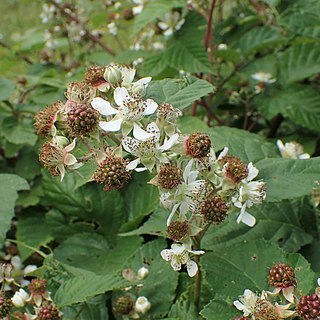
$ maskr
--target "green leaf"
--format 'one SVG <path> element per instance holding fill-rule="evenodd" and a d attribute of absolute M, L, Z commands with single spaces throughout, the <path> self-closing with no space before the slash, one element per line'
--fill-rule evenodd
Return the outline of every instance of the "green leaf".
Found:
<path fill-rule="evenodd" d="M 42 246 L 50 242 L 53 238 L 51 234 L 48 226 L 43 215 L 40 215 L 35 212 L 31 212 L 32 216 L 31 215 L 25 216 L 25 214 L 19 216 L 17 227 L 17 240 L 19 241 L 18 246 L 19 252 L 22 260 L 26 259 L 35 251 L 27 247 L 29 246 L 38 249 Z"/>
<path fill-rule="evenodd" d="M 152 306 L 148 313 L 152 319 L 161 319 L 167 314 L 172 303 L 175 297 L 175 291 L 177 286 L 179 273 L 173 271 L 169 263 L 165 262 L 160 255 L 161 250 L 166 248 L 166 242 L 162 239 L 149 242 L 145 245 L 133 255 L 131 262 L 129 265 L 135 272 L 144 265 L 148 267 L 150 272 L 146 278 L 142 280 L 143 286 L 139 294 L 139 295 L 147 297 Z"/>
<path fill-rule="evenodd" d="M 303 196 L 310 195 L 312 190 L 316 185 L 317 181 L 320 181 L 320 157 L 303 160 L 281 159 L 283 158 L 274 159 L 266 159 L 258 162 L 256 165 L 259 170 L 259 177 L 263 179 L 267 186 L 267 197 L 266 201 L 272 202 L 284 199 L 291 199 Z"/>
<path fill-rule="evenodd" d="M 265 158 L 278 157 L 278 152 L 276 146 L 270 143 L 265 141 L 263 137 L 253 133 L 243 130 L 235 128 L 227 127 L 214 127 L 211 131 L 207 131 L 209 134 L 213 145 L 216 151 L 222 150 L 226 145 L 229 149 L 229 153 L 236 156 L 240 158 L 247 163 L 252 162 L 256 162 Z"/>
<path fill-rule="evenodd" d="M 290 254 L 287 258 L 284 251 L 275 245 L 265 241 L 260 240 L 256 241 L 245 241 L 233 246 L 205 254 L 201 260 L 203 266 L 205 271 L 205 277 L 207 281 L 214 289 L 216 293 L 222 297 L 230 297 L 235 300 L 247 289 L 254 291 L 261 292 L 269 288 L 267 276 L 268 268 L 272 267 L 274 263 L 282 262 L 287 263 L 295 270 L 297 281 L 297 289 L 302 291 L 303 294 L 307 294 L 314 286 L 314 274 L 310 268 L 309 264 L 300 254 Z"/>
<path fill-rule="evenodd" d="M 231 301 L 229 297 L 228 299 L 221 300 L 219 299 L 214 299 L 207 305 L 204 308 L 200 313 L 204 318 L 209 320 L 212 319 L 218 320 L 233 319 L 236 315 L 240 315 L 239 314 L 232 305 L 233 301 Z"/>
<path fill-rule="evenodd" d="M 10 229 L 11 221 L 14 215 L 14 209 L 15 203 L 18 197 L 17 192 L 21 190 L 28 190 L 29 186 L 26 180 L 16 175 L 12 174 L 7 174 L 3 173 L 5 174 L 0 174 L 0 204 L 1 202 L 0 211 L 0 241 L 2 244 L 6 236 L 6 232 Z"/>
<path fill-rule="evenodd" d="M 29 180 L 33 179 L 37 176 L 36 175 L 40 174 L 40 168 L 39 157 L 34 148 L 25 148 L 19 152 L 19 156 L 16 163 L 16 173 L 20 176 L 24 178 Z"/>
<path fill-rule="evenodd" d="M 34 129 L 30 123 L 23 123 L 19 122 L 13 117 L 8 117 L 3 120 L 2 127 L 2 133 L 7 140 L 11 143 L 16 144 L 27 144 L 32 146 L 36 144 L 37 139 L 37 135 L 34 133 Z"/>
<path fill-rule="evenodd" d="M 294 46 L 289 48 L 279 59 L 280 68 L 281 74 L 280 73 L 281 82 L 285 84 L 290 83 L 307 78 L 316 73 L 320 73 L 320 44 L 316 43 L 308 43 Z"/>
<path fill-rule="evenodd" d="M 102 186 L 95 183 L 91 183 L 74 190 L 77 185 L 77 181 L 74 176 L 66 175 L 65 179 L 62 182 L 45 172 L 43 180 L 43 188 L 46 199 L 50 203 L 54 204 L 55 207 L 71 219 L 70 222 L 75 218 L 71 218 L 74 216 L 78 219 L 83 219 L 100 233 L 105 235 L 108 240 L 112 242 L 120 226 L 124 220 L 123 212 L 124 206 L 123 200 L 118 191 L 104 192 Z"/>
<path fill-rule="evenodd" d="M 147 3 L 142 12 L 142 13 L 137 16 L 134 22 L 133 32 L 132 30 L 133 35 L 137 34 L 142 29 L 148 24 L 164 17 L 167 12 L 171 11 L 172 8 L 178 8 L 178 7 L 182 8 L 186 5 L 185 1 L 181 0 L 158 0 L 156 1 L 154 0 Z"/>
<path fill-rule="evenodd" d="M 113 274 L 103 275 L 97 275 L 89 273 L 84 276 L 78 276 L 66 281 L 60 286 L 55 295 L 54 298 L 55 303 L 59 306 L 67 306 L 72 305 L 78 303 L 85 302 L 89 298 L 99 295 L 111 290 L 118 290 L 127 283 L 123 278 Z"/>
<path fill-rule="evenodd" d="M 0 78 L 0 101 L 8 100 L 14 92 L 15 86 L 14 82 L 5 78 L 1 77 Z"/>
<path fill-rule="evenodd" d="M 170 103 L 176 108 L 183 109 L 189 106 L 196 100 L 213 92 L 214 88 L 210 83 L 204 80 L 198 79 L 194 77 L 186 77 L 182 79 L 166 79 L 158 81 L 154 81 L 150 83 L 147 89 L 147 97 L 154 99 L 158 103 Z"/>
<path fill-rule="evenodd" d="M 152 177 L 147 173 L 139 173 L 134 175 L 134 179 L 127 188 L 125 194 L 125 200 L 127 216 L 129 221 L 121 227 L 121 231 L 126 231 L 131 229 L 137 227 L 144 217 L 150 213 L 158 206 L 159 200 L 159 194 L 158 190 L 154 185 L 148 184 Z"/>
<path fill-rule="evenodd" d="M 241 50 L 244 54 L 249 54 L 256 51 L 259 51 L 265 48 L 270 48 L 274 49 L 275 45 L 284 43 L 287 40 L 279 32 L 276 28 L 270 27 L 257 27 L 250 30 L 243 35 L 239 40 L 239 46 Z"/>
<path fill-rule="evenodd" d="M 259 96 L 256 100 L 256 105 L 263 115 L 268 119 L 270 119 L 279 113 L 296 123 L 304 127 L 318 131 L 320 130 L 320 94 L 310 86 L 296 84 L 284 88 L 280 90 L 267 90 L 264 95 Z"/>
<path fill-rule="evenodd" d="M 228 246 L 247 240 L 264 239 L 279 245 L 288 252 L 296 252 L 303 246 L 312 242 L 313 238 L 306 224 L 315 225 L 315 214 L 308 198 L 301 198 L 292 200 L 284 200 L 280 202 L 275 202 L 265 203 L 253 207 L 247 210 L 256 217 L 257 222 L 253 229 L 243 224 L 237 224 L 235 215 L 230 216 L 229 220 L 221 226 L 212 226 L 208 231 L 203 239 L 202 244 L 203 248 L 214 248 L 214 250 L 220 250 Z"/>

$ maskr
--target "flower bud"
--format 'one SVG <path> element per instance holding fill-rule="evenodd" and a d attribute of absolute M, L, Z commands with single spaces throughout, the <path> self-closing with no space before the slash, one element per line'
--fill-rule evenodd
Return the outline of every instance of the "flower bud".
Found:
<path fill-rule="evenodd" d="M 11 300 L 12 300 L 13 305 L 16 307 L 22 307 L 24 306 L 26 301 L 29 297 L 28 293 L 24 290 L 23 289 L 19 289 L 19 291 L 15 292 L 15 293 Z"/>
<path fill-rule="evenodd" d="M 151 308 L 151 304 L 146 297 L 142 296 L 140 297 L 138 297 L 135 304 L 135 310 L 140 313 L 144 314 Z"/>
<path fill-rule="evenodd" d="M 122 78 L 122 74 L 120 70 L 114 65 L 110 65 L 106 67 L 104 74 L 104 79 L 108 82 L 112 84 L 118 83 L 121 82 Z"/>
<path fill-rule="evenodd" d="M 139 278 L 142 279 L 146 278 L 147 277 L 149 273 L 149 269 L 145 267 L 141 267 L 138 271 L 137 273 Z"/>

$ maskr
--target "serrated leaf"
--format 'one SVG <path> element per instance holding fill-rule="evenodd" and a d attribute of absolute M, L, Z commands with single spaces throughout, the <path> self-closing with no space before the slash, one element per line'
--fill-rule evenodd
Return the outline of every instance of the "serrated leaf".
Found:
<path fill-rule="evenodd" d="M 142 173 L 135 174 L 134 179 L 126 189 L 125 198 L 126 210 L 129 221 L 121 227 L 121 231 L 126 231 L 137 227 L 144 217 L 150 213 L 158 206 L 159 200 L 159 194 L 158 190 L 154 185 L 148 184 L 152 177 L 148 173 L 144 172 Z"/>
<path fill-rule="evenodd" d="M 245 289 L 249 289 L 255 292 L 261 292 L 269 288 L 267 276 L 268 268 L 272 267 L 274 263 L 282 262 L 287 263 L 294 269 L 297 279 L 297 288 L 305 294 L 314 287 L 314 274 L 310 268 L 309 264 L 300 254 L 292 254 L 288 257 L 280 248 L 273 244 L 265 241 L 257 240 L 259 241 L 246 241 L 233 246 L 210 253 L 206 253 L 201 260 L 204 267 L 206 280 L 215 290 L 216 293 L 222 297 L 232 297 L 236 300 L 243 293 Z"/>
<path fill-rule="evenodd" d="M 136 34 L 148 24 L 158 19 L 160 19 L 164 17 L 166 13 L 170 11 L 173 8 L 178 7 L 182 8 L 186 5 L 185 1 L 181 0 L 156 0 L 158 1 L 153 0 L 153 1 L 148 2 L 146 6 L 144 8 L 141 14 L 138 15 L 134 22 L 133 32 L 134 36 Z"/>
<path fill-rule="evenodd" d="M 281 82 L 285 84 L 290 83 L 307 78 L 312 75 L 320 72 L 320 44 L 316 43 L 308 43 L 294 46 L 289 48 L 279 59 L 280 68 L 281 74 L 280 73 Z"/>
<path fill-rule="evenodd" d="M 29 215 L 27 216 L 23 215 L 19 216 L 17 227 L 17 240 L 19 241 L 18 246 L 19 252 L 22 260 L 26 259 L 35 251 L 27 247 L 29 246 L 37 249 L 53 240 L 51 233 L 43 215 L 40 215 L 35 212 L 32 212 L 33 216 Z M 38 225 L 40 227 L 34 227 Z"/>
<path fill-rule="evenodd" d="M 263 179 L 267 186 L 267 197 L 266 201 L 272 202 L 284 199 L 291 199 L 303 196 L 310 195 L 312 190 L 320 180 L 320 157 L 303 160 L 281 159 L 283 158 L 274 159 L 266 159 L 258 162 L 256 165 L 259 170 L 259 177 Z"/>
<path fill-rule="evenodd" d="M 1 202 L 0 211 L 0 241 L 2 244 L 6 236 L 6 232 L 10 229 L 11 221 L 14 215 L 14 209 L 15 203 L 18 197 L 17 192 L 21 190 L 29 190 L 29 186 L 26 180 L 16 175 L 12 174 L 7 174 L 3 173 L 5 174 L 0 174 L 0 204 Z"/>
<path fill-rule="evenodd" d="M 5 78 L 1 77 L 0 80 L 0 101 L 8 100 L 14 92 L 15 86 L 14 82 Z"/>
<path fill-rule="evenodd" d="M 239 46 L 241 50 L 244 54 L 249 54 L 255 51 L 258 51 L 265 48 L 271 48 L 273 49 L 275 45 L 283 43 L 286 41 L 286 38 L 281 35 L 279 31 L 275 28 L 271 27 L 257 27 L 250 30 L 243 35 L 239 40 Z"/>
<path fill-rule="evenodd" d="M 212 320 L 210 319 L 221 320 L 232 319 L 238 314 L 239 316 L 239 314 L 232 305 L 233 301 L 229 301 L 217 299 L 213 299 L 209 304 L 205 306 L 203 310 L 202 309 L 200 313 L 205 319 Z"/>
<path fill-rule="evenodd" d="M 36 144 L 37 139 L 37 135 L 34 133 L 34 129 L 31 125 L 19 122 L 13 117 L 8 117 L 3 120 L 2 127 L 2 133 L 7 140 L 11 143 L 16 144 L 27 144 L 32 146 Z"/>
<path fill-rule="evenodd" d="M 202 241 L 203 248 L 214 248 L 214 250 L 219 250 L 231 245 L 247 240 L 264 239 L 279 245 L 288 252 L 296 252 L 303 246 L 312 242 L 313 239 L 312 234 L 309 233 L 304 223 L 306 220 L 311 225 L 315 225 L 315 217 L 314 210 L 307 198 L 290 200 L 284 200 L 280 202 L 262 203 L 247 210 L 255 216 L 257 221 L 256 225 L 252 228 L 242 224 L 237 224 L 235 220 L 235 215 L 231 216 L 228 221 L 222 225 L 216 227 L 212 226 L 208 231 Z"/>
<path fill-rule="evenodd" d="M 216 151 L 222 150 L 226 145 L 229 149 L 229 153 L 236 156 L 240 158 L 247 163 L 252 162 L 256 162 L 263 159 L 267 158 L 276 157 L 278 153 L 276 146 L 266 141 L 263 137 L 253 133 L 243 130 L 235 128 L 227 127 L 214 127 L 211 131 L 207 131 L 209 134 L 213 145 Z"/>
<path fill-rule="evenodd" d="M 320 94 L 315 90 L 309 86 L 295 84 L 279 90 L 274 90 L 266 91 L 264 95 L 259 96 L 256 100 L 257 107 L 266 118 L 270 119 L 279 113 L 296 123 L 304 127 L 318 131 L 320 130 Z"/>
<path fill-rule="evenodd" d="M 204 80 L 198 79 L 194 77 L 186 77 L 183 79 L 166 79 L 158 81 L 154 81 L 150 83 L 147 89 L 147 97 L 154 99 L 158 103 L 170 103 L 176 108 L 183 109 L 189 106 L 196 100 L 213 92 L 214 88 L 210 83 Z"/>
<path fill-rule="evenodd" d="M 85 302 L 89 298 L 105 293 L 106 291 L 115 290 L 119 289 L 126 284 L 126 282 L 123 277 L 120 277 L 113 274 L 101 275 L 87 274 L 85 277 L 81 276 L 75 277 L 65 282 L 60 286 L 55 295 L 54 299 L 55 303 L 59 306 L 69 306 L 78 303 Z"/>

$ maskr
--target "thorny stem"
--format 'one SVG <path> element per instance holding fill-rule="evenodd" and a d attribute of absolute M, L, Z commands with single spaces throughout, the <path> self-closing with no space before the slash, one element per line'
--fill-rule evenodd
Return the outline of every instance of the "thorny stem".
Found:
<path fill-rule="evenodd" d="M 91 33 L 89 29 L 74 15 L 70 13 L 67 11 L 54 0 L 50 0 L 50 4 L 51 3 L 64 15 L 75 22 L 81 27 L 85 34 L 88 39 L 89 39 L 100 46 L 101 47 L 107 52 L 113 56 L 115 55 L 115 52 L 108 46 L 98 37 Z"/>
<path fill-rule="evenodd" d="M 219 125 L 223 125 L 224 124 L 223 120 L 220 119 L 217 115 L 213 113 L 207 104 L 206 100 L 203 97 L 200 101 L 201 105 L 205 108 L 209 115 L 209 116 L 211 119 L 215 119 L 218 123 Z"/>
<path fill-rule="evenodd" d="M 204 42 L 204 47 L 205 45 L 206 50 L 210 49 L 210 61 L 212 64 L 212 57 L 213 59 L 212 52 L 212 26 L 213 12 L 215 7 L 216 1 L 217 0 L 212 0 L 208 15 L 208 20 L 207 25 L 206 34 Z"/>
<path fill-rule="evenodd" d="M 198 271 L 195 277 L 194 296 L 194 302 L 196 309 L 199 309 L 200 300 L 201 288 L 201 282 L 202 278 L 201 267 L 199 263 L 200 259 L 200 255 L 196 255 L 193 259 L 197 263 L 198 267 Z M 211 224 L 206 224 L 200 233 L 196 235 L 193 239 L 192 237 L 194 250 L 199 250 L 201 246 L 201 241 L 203 237 L 209 228 Z"/>

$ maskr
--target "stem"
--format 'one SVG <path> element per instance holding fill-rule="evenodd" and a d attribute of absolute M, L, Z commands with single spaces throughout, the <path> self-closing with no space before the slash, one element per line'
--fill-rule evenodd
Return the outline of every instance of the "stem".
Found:
<path fill-rule="evenodd" d="M 107 52 L 113 56 L 115 56 L 115 52 L 108 46 L 98 37 L 91 33 L 89 29 L 85 26 L 85 24 L 80 21 L 79 18 L 72 14 L 67 11 L 54 0 L 50 0 L 50 4 L 51 3 L 59 10 L 61 14 L 67 17 L 77 23 L 85 33 L 86 37 L 98 45 L 102 48 Z"/>
<path fill-rule="evenodd" d="M 195 277 L 194 296 L 194 303 L 197 310 L 199 310 L 200 301 L 201 289 L 201 285 L 202 275 L 201 268 L 199 264 L 201 255 L 197 255 L 193 258 L 196 263 L 197 263 L 198 267 L 198 271 Z M 199 250 L 201 246 L 201 241 L 203 237 L 209 228 L 211 224 L 206 224 L 201 232 L 194 237 L 193 238 L 192 237 L 194 250 Z"/>
<path fill-rule="evenodd" d="M 281 114 L 277 114 L 274 118 L 272 118 L 270 125 L 269 132 L 267 136 L 267 138 L 274 138 L 276 135 L 276 133 L 281 124 L 284 119 L 284 118 Z"/>

